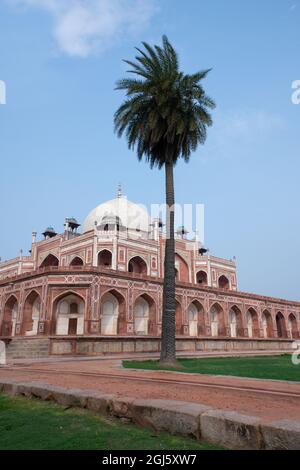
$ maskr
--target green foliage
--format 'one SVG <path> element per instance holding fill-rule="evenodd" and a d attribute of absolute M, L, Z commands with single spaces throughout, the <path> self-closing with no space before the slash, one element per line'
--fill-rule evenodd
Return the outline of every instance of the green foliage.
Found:
<path fill-rule="evenodd" d="M 115 130 L 120 137 L 125 133 L 128 141 L 129 148 L 136 148 L 138 157 L 141 161 L 144 155 L 151 167 L 156 166 L 160 168 L 167 162 L 175 164 L 180 157 L 188 161 L 192 151 L 196 150 L 199 144 L 203 144 L 206 139 L 207 127 L 212 125 L 212 120 L 208 110 L 213 109 L 215 105 L 212 99 L 207 96 L 202 87 L 201 82 L 206 76 L 210 70 L 203 71 L 189 75 L 180 71 L 178 56 L 166 36 L 163 36 L 163 46 L 151 46 L 143 41 L 144 50 L 137 48 L 138 54 L 133 61 L 124 60 L 131 68 L 127 71 L 137 77 L 122 79 L 117 82 L 117 90 L 125 90 L 127 98 L 115 113 Z"/>
<path fill-rule="evenodd" d="M 131 424 L 124 424 L 114 421 L 105 420 L 83 410 L 75 409 L 66 409 L 57 405 L 36 400 L 30 400 L 20 397 L 9 397 L 0 394 L 0 450 L 177 450 L 207 450 L 216 449 L 217 447 L 192 440 L 169 435 L 165 433 L 156 433 L 143 429 Z"/>
<path fill-rule="evenodd" d="M 179 368 L 169 368 L 161 367 L 158 361 L 123 361 L 123 367 L 128 368 L 155 370 L 178 370 L 179 372 L 205 374 L 212 375 L 224 375 L 253 378 L 266 379 L 296 381 L 300 381 L 300 366 L 293 365 L 290 354 L 280 356 L 270 356 L 219 358 L 187 359 L 178 359 L 180 366 Z"/>

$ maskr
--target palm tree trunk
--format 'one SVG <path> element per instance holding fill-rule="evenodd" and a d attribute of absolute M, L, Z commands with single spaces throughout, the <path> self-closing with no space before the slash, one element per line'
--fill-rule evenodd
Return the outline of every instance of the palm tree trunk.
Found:
<path fill-rule="evenodd" d="M 174 203 L 175 205 L 174 190 L 173 163 L 170 162 L 165 164 L 166 192 L 166 204 L 167 208 L 166 227 L 166 241 L 165 248 L 164 271 L 163 304 L 162 327 L 161 349 L 160 362 L 166 364 L 174 365 L 176 361 L 175 323 L 175 312 L 176 308 L 175 291 L 175 251 L 174 228 Z"/>

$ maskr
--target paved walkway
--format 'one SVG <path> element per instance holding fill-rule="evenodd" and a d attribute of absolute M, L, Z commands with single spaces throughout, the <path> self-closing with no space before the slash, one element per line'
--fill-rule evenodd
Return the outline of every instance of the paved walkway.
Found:
<path fill-rule="evenodd" d="M 288 419 L 300 421 L 300 383 L 240 378 L 166 372 L 141 371 L 122 369 L 122 358 L 102 358 L 51 358 L 47 361 L 23 361 L 0 369 L 0 380 L 6 378 L 24 381 L 45 382 L 49 384 L 58 385 L 69 389 L 73 388 L 95 390 L 116 395 L 120 397 L 124 396 L 137 398 L 178 400 L 204 404 L 220 409 L 234 411 L 244 414 L 260 417 L 266 422 L 277 420 Z M 150 355 L 140 355 L 141 359 Z M 126 358 L 138 356 L 127 355 Z"/>

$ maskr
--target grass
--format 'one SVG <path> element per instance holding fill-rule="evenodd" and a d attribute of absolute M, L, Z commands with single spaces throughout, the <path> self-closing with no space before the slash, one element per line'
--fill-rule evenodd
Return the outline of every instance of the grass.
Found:
<path fill-rule="evenodd" d="M 226 375 L 242 377 L 265 379 L 296 381 L 300 381 L 300 365 L 297 366 L 292 364 L 291 355 L 274 356 L 242 357 L 224 358 L 184 359 L 178 359 L 179 364 L 179 368 L 165 367 L 161 367 L 158 361 L 151 360 L 143 361 L 123 361 L 124 368 L 130 368 L 152 370 L 170 370 L 188 373 L 192 373 L 214 375 Z"/>
<path fill-rule="evenodd" d="M 106 420 L 84 410 L 74 409 L 66 409 L 58 405 L 33 399 L 30 400 L 22 397 L 10 397 L 0 394 L 0 450 L 208 450 L 219 449 L 215 446 L 199 442 L 192 439 L 173 436 L 163 433 L 154 433 L 131 424 L 125 424 L 115 421 Z"/>

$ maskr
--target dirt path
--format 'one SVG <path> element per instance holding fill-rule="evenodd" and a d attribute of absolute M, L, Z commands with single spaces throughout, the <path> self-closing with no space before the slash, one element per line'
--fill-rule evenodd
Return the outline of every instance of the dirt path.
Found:
<path fill-rule="evenodd" d="M 115 395 L 142 398 L 179 400 L 206 404 L 221 409 L 235 411 L 248 415 L 254 415 L 260 417 L 266 421 L 271 421 L 285 419 L 300 420 L 300 383 L 246 379 L 227 377 L 187 374 L 168 372 L 139 371 L 122 369 L 120 359 L 105 359 L 90 361 L 75 360 L 62 362 L 37 363 L 11 366 L 0 370 L 0 380 L 6 378 L 20 380 L 45 382 L 67 388 L 92 389 Z"/>

